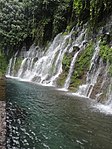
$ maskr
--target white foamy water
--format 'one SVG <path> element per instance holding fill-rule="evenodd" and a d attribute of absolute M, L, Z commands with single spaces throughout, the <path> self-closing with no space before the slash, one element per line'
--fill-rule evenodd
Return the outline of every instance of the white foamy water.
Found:
<path fill-rule="evenodd" d="M 106 114 L 107 115 L 112 115 L 112 105 L 107 105 L 99 103 L 93 106 L 93 108 L 94 108 L 101 112 L 102 113 Z"/>

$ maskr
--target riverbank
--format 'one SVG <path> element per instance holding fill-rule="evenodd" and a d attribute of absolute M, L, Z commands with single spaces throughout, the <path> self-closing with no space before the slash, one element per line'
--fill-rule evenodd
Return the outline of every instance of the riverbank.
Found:
<path fill-rule="evenodd" d="M 5 149 L 5 141 L 6 127 L 6 121 L 5 123 L 6 119 L 6 112 L 5 105 L 6 107 L 5 98 L 5 86 L 6 88 L 5 81 L 5 77 L 0 77 L 0 149 Z"/>

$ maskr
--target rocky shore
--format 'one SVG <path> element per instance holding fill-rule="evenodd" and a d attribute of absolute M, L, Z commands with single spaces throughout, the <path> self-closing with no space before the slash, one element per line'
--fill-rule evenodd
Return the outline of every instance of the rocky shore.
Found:
<path fill-rule="evenodd" d="M 4 77 L 0 77 L 0 149 L 5 149 L 5 143 L 6 139 L 5 141 L 6 137 L 5 139 L 6 129 L 6 112 L 5 108 L 6 110 L 5 105 L 6 107 L 5 98 L 5 78 Z"/>

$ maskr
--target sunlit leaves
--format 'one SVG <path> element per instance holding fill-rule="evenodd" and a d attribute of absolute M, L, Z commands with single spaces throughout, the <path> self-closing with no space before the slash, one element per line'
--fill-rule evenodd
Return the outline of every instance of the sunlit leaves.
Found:
<path fill-rule="evenodd" d="M 87 15 L 89 21 L 90 19 L 93 23 L 94 24 L 98 22 L 100 20 L 101 22 L 101 18 L 104 18 L 101 16 L 105 15 L 109 15 L 107 14 L 110 13 L 112 10 L 112 0 L 74 0 L 74 9 L 76 14 L 80 21 L 82 21 L 84 20 L 84 15 Z M 89 12 L 89 15 L 86 14 L 88 13 L 86 12 Z M 86 11 L 88 10 L 90 11 Z M 81 15 L 82 17 L 80 17 Z M 79 19 L 81 18 L 81 20 Z"/>

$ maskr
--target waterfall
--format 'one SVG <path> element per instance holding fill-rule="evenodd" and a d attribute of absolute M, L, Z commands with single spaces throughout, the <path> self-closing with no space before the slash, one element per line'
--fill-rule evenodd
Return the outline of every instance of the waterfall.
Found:
<path fill-rule="evenodd" d="M 30 48 L 29 51 L 26 51 L 26 55 L 24 52 L 24 57 L 17 74 L 11 73 L 14 69 L 16 61 L 17 60 L 13 58 L 10 60 L 8 72 L 9 75 L 22 79 L 39 83 L 49 85 L 55 85 L 56 81 L 56 80 L 58 77 L 62 72 L 62 63 L 64 55 L 66 52 L 71 46 L 72 41 L 72 37 L 71 37 L 74 31 L 73 30 L 67 35 L 62 35 L 62 33 L 58 34 L 55 38 L 47 50 L 43 50 L 44 52 L 37 47 L 36 48 L 33 44 Z M 12 66 L 13 64 L 13 68 Z"/>
<path fill-rule="evenodd" d="M 82 51 L 87 47 L 87 43 L 91 43 L 90 37 L 88 37 L 87 25 L 86 27 L 86 25 L 82 27 L 84 28 L 79 27 L 73 28 L 69 34 L 65 35 L 62 33 L 58 34 L 50 44 L 44 49 L 39 48 L 39 47 L 34 45 L 34 43 L 29 49 L 29 50 L 23 47 L 19 53 L 18 52 L 10 59 L 7 71 L 7 76 L 16 77 L 17 79 L 35 82 L 36 83 L 45 85 L 63 87 L 60 89 L 68 90 L 69 86 L 73 89 L 76 80 L 74 82 L 74 75 L 72 80 L 72 75 L 73 75 L 78 72 L 76 68 L 76 72 L 74 67 L 77 67 L 76 62 L 79 64 L 78 61 L 78 57 L 80 61 L 80 59 L 81 53 L 83 58 L 83 53 Z M 101 38 L 98 40 L 96 37 L 95 41 L 93 54 L 91 60 L 89 61 L 90 63 L 89 69 L 85 77 L 85 72 L 88 70 L 84 68 L 85 70 L 83 76 L 79 77 L 78 79 L 82 78 L 80 82 L 84 82 L 85 80 L 85 83 L 81 85 L 77 88 L 74 88 L 77 92 L 73 94 L 90 98 L 92 98 L 96 99 L 97 103 L 94 108 L 98 108 L 101 111 L 107 112 L 112 114 L 112 79 L 108 72 L 109 72 L 110 63 L 108 62 L 104 62 L 101 57 L 100 54 L 100 50 Z M 112 21 L 109 22 L 111 23 L 107 23 L 104 28 L 103 28 L 98 32 L 98 36 L 103 38 L 102 36 L 106 36 L 104 35 L 107 34 L 102 31 L 106 29 L 106 32 L 111 32 L 111 27 Z M 68 56 L 66 54 L 70 55 L 70 60 L 69 58 L 68 64 L 64 63 L 64 55 Z M 16 61 L 17 63 L 19 58 L 20 58 L 20 64 L 17 68 L 16 66 Z M 63 81 L 59 84 L 58 85 L 58 81 Z M 66 65 L 67 69 L 62 66 Z M 76 81 L 76 87 L 79 82 L 77 83 Z M 103 104 L 100 103 L 102 102 Z"/>
<path fill-rule="evenodd" d="M 85 28 L 79 29 L 78 27 L 79 31 L 78 34 L 74 36 L 74 28 L 68 35 L 64 35 L 61 33 L 56 36 L 50 46 L 44 50 L 40 50 L 39 47 L 35 47 L 33 44 L 28 51 L 24 50 L 25 51 L 22 50 L 20 55 L 23 57 L 24 57 L 21 64 L 19 69 L 17 73 L 15 74 L 10 72 L 14 70 L 14 69 L 16 61 L 16 58 L 12 60 L 11 60 L 9 65 L 14 65 L 12 66 L 11 67 L 8 72 L 11 76 L 15 77 L 29 81 L 33 81 L 41 84 L 48 85 L 56 85 L 56 81 L 60 74 L 63 72 L 62 67 L 62 63 L 64 55 L 67 52 L 71 54 L 73 53 L 74 47 L 78 47 L 79 48 L 78 50 L 80 51 L 76 51 L 72 59 L 69 72 L 67 78 L 65 82 L 64 88 L 68 89 L 67 88 L 69 87 L 70 81 L 74 68 L 74 67 L 78 53 L 85 48 L 86 38 L 86 30 Z"/>
<path fill-rule="evenodd" d="M 86 80 L 86 84 L 84 84 L 80 86 L 79 87 L 79 91 L 78 89 L 77 94 L 82 95 L 87 97 L 91 97 L 90 96 L 92 92 L 93 88 L 97 81 L 97 79 L 100 73 L 102 62 L 102 61 L 101 59 L 98 65 L 99 54 L 100 48 L 99 46 L 100 42 L 101 41 L 98 41 L 95 48 L 93 56 L 91 60 L 90 69 L 89 67 L 89 72 L 87 74 Z"/>
<path fill-rule="evenodd" d="M 34 62 L 35 61 L 42 57 L 43 55 L 44 54 L 38 46 L 36 47 L 33 45 L 32 45 L 29 50 L 28 52 L 27 50 L 27 53 L 21 64 L 20 68 L 17 74 L 17 77 L 20 78 L 24 79 L 29 80 L 29 78 L 31 74 L 33 68 Z"/>
<path fill-rule="evenodd" d="M 107 114 L 111 115 L 110 114 L 112 115 L 112 77 L 110 80 L 109 88 L 108 86 L 108 91 L 106 95 L 107 99 L 107 102 L 106 100 L 104 104 L 100 103 L 98 103 L 92 106 L 97 109 L 101 112 Z"/>
<path fill-rule="evenodd" d="M 106 96 L 108 97 L 108 102 L 107 100 L 106 105 L 110 105 L 111 108 L 112 106 L 112 78 L 111 78 L 109 86 L 108 91 Z"/>
<path fill-rule="evenodd" d="M 86 30 L 84 27 L 79 33 L 77 37 L 73 42 L 71 48 L 70 47 L 69 52 L 70 54 L 73 50 L 73 47 L 76 47 L 80 50 L 75 53 L 71 62 L 69 72 L 65 81 L 64 88 L 65 89 L 67 90 L 69 87 L 71 79 L 72 74 L 74 70 L 76 59 L 77 61 L 77 57 L 80 52 L 85 49 L 86 44 L 84 43 L 88 42 L 86 40 L 87 36 L 86 38 Z"/>
<path fill-rule="evenodd" d="M 25 58 L 22 62 L 22 63 L 19 70 L 17 75 L 19 78 L 22 77 L 22 73 L 24 72 L 24 68 L 26 64 L 28 58 Z"/>
<path fill-rule="evenodd" d="M 12 69 L 12 75 L 14 75 L 15 66 L 16 60 L 18 58 L 14 57 Z"/>
<path fill-rule="evenodd" d="M 9 76 L 11 76 L 12 66 L 13 62 L 13 58 L 11 58 L 9 62 L 9 63 L 6 75 Z"/>
<path fill-rule="evenodd" d="M 75 53 L 73 59 L 72 59 L 69 71 L 67 78 L 64 85 L 64 89 L 68 89 L 69 85 L 70 85 L 70 81 L 72 74 L 74 70 L 74 66 L 76 61 L 76 59 L 78 55 L 79 51 Z"/>
<path fill-rule="evenodd" d="M 28 51 L 27 50 L 23 51 L 21 49 L 21 53 L 20 53 L 22 61 L 20 65 L 18 70 L 16 72 L 15 69 L 16 61 L 18 60 L 17 53 L 11 58 L 9 63 L 7 72 L 7 76 L 11 76 L 28 81 L 30 81 L 41 84 L 46 85 L 54 86 L 58 85 L 58 79 L 64 72 L 62 65 L 63 65 L 63 59 L 65 54 L 70 54 L 71 58 L 70 57 L 71 61 L 69 63 L 68 75 L 64 74 L 64 83 L 59 86 L 63 87 L 66 91 L 69 87 L 71 82 L 71 78 L 73 74 L 74 71 L 75 73 L 75 63 L 77 62 L 79 54 L 83 54 L 82 50 L 85 50 L 86 46 L 90 41 L 87 36 L 87 31 L 86 27 L 82 27 L 84 28 L 74 28 L 69 34 L 65 35 L 61 33 L 56 36 L 53 41 L 49 46 L 44 49 L 40 49 L 38 46 L 32 45 Z M 103 61 L 100 56 L 100 42 L 102 41 L 98 40 L 94 45 L 94 50 L 92 58 L 91 58 L 89 70 L 86 75 L 85 84 L 80 85 L 77 90 L 76 94 L 79 95 L 91 98 L 94 92 L 95 85 L 97 84 L 101 74 L 103 78 L 99 84 L 98 92 L 95 91 L 95 98 L 99 101 L 105 89 L 104 86 L 105 86 L 105 82 L 108 82 L 108 92 L 106 93 L 106 97 L 108 101 L 107 105 L 112 104 L 111 100 L 112 94 L 112 79 L 109 83 L 108 78 L 108 73 L 109 63 L 105 68 Z M 102 75 L 102 68 L 106 69 L 105 70 Z"/>
<path fill-rule="evenodd" d="M 30 76 L 30 80 L 33 80 L 39 83 L 48 84 L 49 84 L 53 85 L 53 81 L 56 79 L 56 75 L 58 78 L 58 76 L 61 72 L 61 65 L 63 56 L 67 49 L 66 46 L 67 46 L 66 43 L 69 38 L 70 38 L 71 34 L 63 38 L 64 37 L 60 34 L 57 36 L 56 37 L 53 42 L 44 55 L 44 56 L 39 59 L 34 65 L 32 69 L 32 72 Z M 52 78 L 54 77 L 55 79 Z"/>
<path fill-rule="evenodd" d="M 11 58 L 9 62 L 9 64 L 7 69 L 6 76 L 14 76 L 15 65 L 17 57 L 18 51 L 17 51 L 14 56 L 14 57 Z"/>

